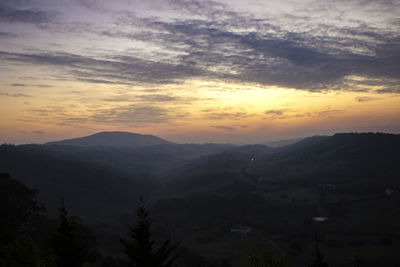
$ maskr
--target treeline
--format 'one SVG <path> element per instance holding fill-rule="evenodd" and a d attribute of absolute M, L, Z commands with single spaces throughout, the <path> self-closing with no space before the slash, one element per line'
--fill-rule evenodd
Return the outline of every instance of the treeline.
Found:
<path fill-rule="evenodd" d="M 91 229 L 83 225 L 78 217 L 74 217 L 69 215 L 63 199 L 61 199 L 58 218 L 54 220 L 48 218 L 45 213 L 45 209 L 36 199 L 37 191 L 28 188 L 20 182 L 13 179 L 6 173 L 0 173 L 0 267 L 80 267 L 99 266 L 103 267 L 120 266 L 167 267 L 172 266 L 177 257 L 176 253 L 177 245 L 168 240 L 158 247 L 152 236 L 151 227 L 152 222 L 142 200 L 137 213 L 137 222 L 130 227 L 126 238 L 121 239 L 121 257 L 116 258 L 109 256 L 105 257 L 96 250 L 96 240 Z"/>
<path fill-rule="evenodd" d="M 201 257 L 183 248 L 179 248 L 177 244 L 168 239 L 163 242 L 156 241 L 151 230 L 152 220 L 142 199 L 136 214 L 137 218 L 135 223 L 128 227 L 126 236 L 120 239 L 120 251 L 111 255 L 105 255 L 98 250 L 95 236 L 92 230 L 83 224 L 79 217 L 69 215 L 66 205 L 61 198 L 58 219 L 47 218 L 45 207 L 38 202 L 36 197 L 38 192 L 28 188 L 20 182 L 11 178 L 8 173 L 0 173 L 0 267 L 117 267 L 164 267 L 181 266 L 204 267 L 227 267 L 231 266 L 226 261 L 210 263 Z"/>
<path fill-rule="evenodd" d="M 69 215 L 64 199 L 60 200 L 59 214 L 57 219 L 47 218 L 45 209 L 36 199 L 37 191 L 28 188 L 20 182 L 11 178 L 8 173 L 0 173 L 0 267 L 140 267 L 169 267 L 176 266 L 207 267 L 231 267 L 230 263 L 225 260 L 210 263 L 197 255 L 192 254 L 169 239 L 162 242 L 158 241 L 153 237 L 152 228 L 152 222 L 149 212 L 142 198 L 136 213 L 136 222 L 129 226 L 125 237 L 120 239 L 120 252 L 113 255 L 104 255 L 98 251 L 95 237 L 91 229 L 83 224 L 79 218 Z M 258 255 L 254 254 L 249 256 L 249 267 L 287 267 L 292 265 L 285 259 L 276 258 L 268 253 Z M 327 267 L 328 264 L 319 248 L 319 243 L 317 238 L 313 262 L 308 267 Z M 359 259 L 355 259 L 355 266 L 359 266 Z"/>

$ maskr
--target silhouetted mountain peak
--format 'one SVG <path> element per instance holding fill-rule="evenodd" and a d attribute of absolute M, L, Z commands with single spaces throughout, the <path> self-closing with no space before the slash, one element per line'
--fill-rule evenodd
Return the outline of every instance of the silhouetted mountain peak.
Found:
<path fill-rule="evenodd" d="M 46 143 L 45 145 L 64 145 L 71 146 L 92 147 L 96 146 L 113 147 L 124 147 L 129 148 L 150 146 L 154 145 L 167 144 L 173 144 L 168 141 L 152 135 L 144 135 L 135 133 L 114 131 L 116 132 L 108 132 L 104 131 L 106 132 L 101 132 L 88 136 L 77 138 L 63 140 Z"/>

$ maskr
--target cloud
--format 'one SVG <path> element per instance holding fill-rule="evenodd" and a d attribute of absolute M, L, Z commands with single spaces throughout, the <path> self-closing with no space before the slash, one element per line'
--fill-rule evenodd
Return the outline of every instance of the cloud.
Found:
<path fill-rule="evenodd" d="M 256 115 L 252 113 L 248 113 L 246 110 L 238 108 L 239 109 L 224 108 L 222 109 L 205 109 L 201 112 L 205 113 L 205 117 L 206 119 L 215 120 L 224 120 L 229 119 L 234 120 L 238 120 L 254 116 Z"/>
<path fill-rule="evenodd" d="M 17 87 L 23 87 L 32 86 L 42 88 L 49 88 L 54 86 L 43 84 L 33 84 L 31 85 L 19 83 L 12 83 L 14 84 L 10 84 L 10 86 Z"/>
<path fill-rule="evenodd" d="M 150 104 L 142 103 L 136 103 L 134 104 L 119 104 L 118 106 L 110 107 L 107 105 L 102 105 L 88 106 L 84 113 L 79 113 L 69 106 L 45 106 L 38 108 L 29 109 L 31 121 L 40 121 L 60 126 L 74 126 L 95 124 L 96 125 L 104 125 L 102 124 L 121 126 L 135 126 L 139 127 L 150 124 L 162 124 L 167 123 L 172 125 L 179 120 L 189 118 L 190 114 L 176 108 L 168 108 Z M 26 120 L 30 121 L 28 116 Z"/>
<path fill-rule="evenodd" d="M 266 118 L 271 119 L 283 119 L 291 117 L 300 117 L 304 116 L 304 115 L 296 113 L 296 112 L 297 111 L 285 108 L 283 109 L 271 109 L 264 111 L 264 115 L 266 115 Z"/>
<path fill-rule="evenodd" d="M 400 54 L 400 43 L 394 39 L 398 37 L 398 33 L 381 33 L 380 29 L 369 27 L 362 23 L 357 27 L 319 25 L 316 29 L 300 32 L 289 31 L 271 23 L 271 21 L 253 18 L 248 15 L 232 11 L 225 6 L 208 4 L 200 9 L 224 15 L 223 19 L 213 19 L 212 16 L 205 19 L 185 19 L 172 21 L 147 21 L 148 29 L 137 35 L 131 34 L 130 38 L 161 44 L 169 50 L 179 50 L 186 53 L 179 58 L 184 62 L 190 62 L 204 70 L 209 70 L 201 74 L 209 78 L 260 83 L 266 85 L 276 85 L 313 91 L 318 90 L 335 89 L 352 90 L 352 87 L 342 83 L 342 79 L 350 75 L 356 74 L 367 77 L 392 78 L 399 82 L 400 74 L 398 70 L 400 66 L 398 59 Z M 174 4 L 189 12 L 196 13 L 200 4 L 195 1 L 173 1 Z M 317 36 L 325 26 L 327 32 L 336 32 L 336 35 Z M 292 16 L 284 23 L 295 24 L 296 17 Z"/>
<path fill-rule="evenodd" d="M 321 116 L 328 116 L 326 117 L 331 118 L 336 117 L 334 116 L 340 113 L 342 113 L 345 111 L 343 110 L 336 109 L 332 109 L 329 107 L 325 110 L 321 110 L 323 111 L 316 112 L 316 115 Z"/>
<path fill-rule="evenodd" d="M 200 98 L 183 96 L 172 95 L 168 94 L 169 95 L 163 94 L 150 94 L 146 95 L 141 95 L 137 97 L 139 98 L 145 102 L 149 102 L 152 103 L 156 102 L 165 103 L 170 103 L 184 105 L 190 104 L 194 102 L 195 101 L 200 100 Z"/>
<path fill-rule="evenodd" d="M 235 11 L 227 5 L 214 1 L 204 1 L 171 0 L 167 1 L 151 1 L 144 5 L 161 5 L 160 9 L 166 8 L 169 13 L 168 17 L 144 15 L 140 17 L 135 12 L 123 11 L 115 11 L 109 26 L 92 23 L 77 28 L 73 21 L 60 28 L 68 34 L 74 33 L 95 35 L 100 38 L 124 38 L 143 43 L 145 47 L 130 54 L 125 52 L 111 55 L 107 53 L 99 54 L 95 57 L 61 52 L 45 52 L 39 53 L 27 52 L 13 53 L 5 51 L 0 52 L 0 59 L 8 61 L 53 66 L 67 70 L 71 79 L 92 83 L 115 84 L 162 84 L 181 83 L 192 78 L 278 86 L 313 91 L 334 90 L 367 91 L 371 90 L 371 86 L 360 80 L 349 80 L 348 76 L 361 76 L 387 87 L 393 83 L 400 84 L 400 34 L 395 30 L 389 28 L 385 30 L 360 20 L 353 19 L 350 24 L 343 20 L 333 23 L 322 23 L 319 19 L 317 25 L 315 17 L 327 14 L 327 4 L 317 1 L 304 8 L 298 8 L 296 15 L 289 14 L 273 17 Z M 348 4 L 343 3 L 343 7 L 329 4 L 332 15 L 341 14 L 347 5 L 360 6 L 362 1 L 352 1 Z M 89 8 L 94 12 L 101 12 L 98 1 L 90 0 L 79 0 L 80 4 Z M 397 3 L 390 1 L 381 1 L 375 9 L 381 13 L 384 8 L 397 7 Z M 31 17 L 39 17 L 40 11 L 36 10 Z"/>
<path fill-rule="evenodd" d="M 226 12 L 225 20 L 199 19 L 185 19 L 166 22 L 159 20 L 141 20 L 145 27 L 140 33 L 127 33 L 125 37 L 164 46 L 167 51 L 180 51 L 176 59 L 183 66 L 191 66 L 197 70 L 190 75 L 183 72 L 181 78 L 200 77 L 215 79 L 230 80 L 236 82 L 251 82 L 315 91 L 336 89 L 351 90 L 355 88 L 343 82 L 345 78 L 351 75 L 357 75 L 382 79 L 392 78 L 399 82 L 400 76 L 399 70 L 400 42 L 396 41 L 394 33 L 382 33 L 377 29 L 363 25 L 357 27 L 319 26 L 326 27 L 327 32 L 337 32 L 337 36 L 316 36 L 316 32 L 310 31 L 305 33 L 291 32 L 283 29 L 266 21 L 248 17 L 236 12 L 218 10 L 214 12 Z M 181 3 L 185 10 L 189 10 L 187 1 L 175 1 Z M 115 33 L 119 38 L 124 37 L 124 32 Z M 365 49 L 360 52 L 354 48 L 361 48 Z"/>
<path fill-rule="evenodd" d="M 203 71 L 187 64 L 183 63 L 174 64 L 170 63 L 157 62 L 130 56 L 116 56 L 110 59 L 98 59 L 87 56 L 65 53 L 49 53 L 33 54 L 15 53 L 0 51 L 0 59 L 13 62 L 22 63 L 29 63 L 35 65 L 48 65 L 62 67 L 66 67 L 75 79 L 93 83 L 118 84 L 165 84 L 177 82 L 185 78 L 198 76 Z"/>
<path fill-rule="evenodd" d="M 362 97 L 356 97 L 355 99 L 359 102 L 364 103 L 362 102 L 367 102 L 375 100 L 379 99 L 378 98 L 365 96 L 360 96 Z"/>
<path fill-rule="evenodd" d="M 138 97 L 146 101 L 155 102 L 174 102 L 178 100 L 179 98 L 175 96 L 165 95 L 158 94 L 155 94 L 151 95 L 142 95 Z"/>
<path fill-rule="evenodd" d="M 267 115 L 276 116 L 280 116 L 287 112 L 289 110 L 287 109 L 270 109 L 272 110 L 268 110 L 264 111 L 264 114 Z"/>
<path fill-rule="evenodd" d="M 57 106 L 53 105 L 55 106 L 46 106 L 38 108 L 32 108 L 28 110 L 30 113 L 36 116 L 43 117 L 47 118 L 46 119 L 51 117 L 56 118 L 66 117 L 68 113 L 67 112 L 66 108 L 61 106 Z"/>
<path fill-rule="evenodd" d="M 0 95 L 4 96 L 13 97 L 17 97 L 15 98 L 21 97 L 25 97 L 23 98 L 27 97 L 31 97 L 30 95 L 18 93 L 14 94 L 4 93 L 0 93 Z"/>
<path fill-rule="evenodd" d="M 297 111 L 299 110 L 283 108 L 285 109 L 272 109 L 264 111 L 265 118 L 273 120 L 278 119 L 296 118 L 305 117 L 323 116 L 327 116 L 328 118 L 332 118 L 336 115 L 345 111 L 343 110 L 335 109 L 331 109 L 330 105 L 325 109 L 320 111 L 305 113 L 304 113 Z"/>
<path fill-rule="evenodd" d="M 122 92 L 119 92 L 114 95 L 101 99 L 108 102 L 122 102 L 139 103 L 156 104 L 163 105 L 174 104 L 185 105 L 190 104 L 194 101 L 199 100 L 199 98 L 178 96 L 169 94 L 149 94 L 141 95 Z M 157 91 L 159 90 L 154 90 Z"/>
<path fill-rule="evenodd" d="M 46 132 L 39 130 L 33 130 L 31 131 L 17 131 L 18 133 L 23 134 L 36 134 L 41 135 L 46 133 Z"/>
<path fill-rule="evenodd" d="M 115 123 L 119 124 L 123 123 L 134 124 L 161 123 L 169 122 L 186 117 L 190 114 L 184 113 L 174 110 L 163 108 L 157 106 L 137 105 L 133 105 L 127 105 L 109 109 L 97 110 L 93 115 L 89 117 L 89 120 L 106 123 Z"/>
<path fill-rule="evenodd" d="M 225 130 L 231 132 L 235 131 L 235 128 L 233 127 L 225 126 L 215 125 L 215 126 L 213 125 L 211 126 L 210 127 L 218 129 Z"/>

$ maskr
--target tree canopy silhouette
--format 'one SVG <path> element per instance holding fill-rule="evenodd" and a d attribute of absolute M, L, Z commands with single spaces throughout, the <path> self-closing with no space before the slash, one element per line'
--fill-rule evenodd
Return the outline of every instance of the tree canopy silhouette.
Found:
<path fill-rule="evenodd" d="M 7 173 L 0 173 L 0 218 L 1 216 L 0 225 L 0 247 L 15 239 L 16 237 L 22 233 L 31 233 L 37 225 L 35 224 L 44 211 L 43 206 L 39 205 L 36 199 L 37 191 L 30 189 L 20 182 L 11 178 L 11 176 Z"/>

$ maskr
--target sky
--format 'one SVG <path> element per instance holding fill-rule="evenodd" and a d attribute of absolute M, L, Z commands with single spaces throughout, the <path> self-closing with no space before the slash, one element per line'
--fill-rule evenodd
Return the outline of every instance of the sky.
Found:
<path fill-rule="evenodd" d="M 203 0 L 0 0 L 0 143 L 37 143 L 83 136 L 102 131 L 124 131 L 156 135 L 171 141 L 181 143 L 206 143 L 211 142 L 244 144 L 331 134 L 338 132 L 381 132 L 400 133 L 400 0 Z"/>

